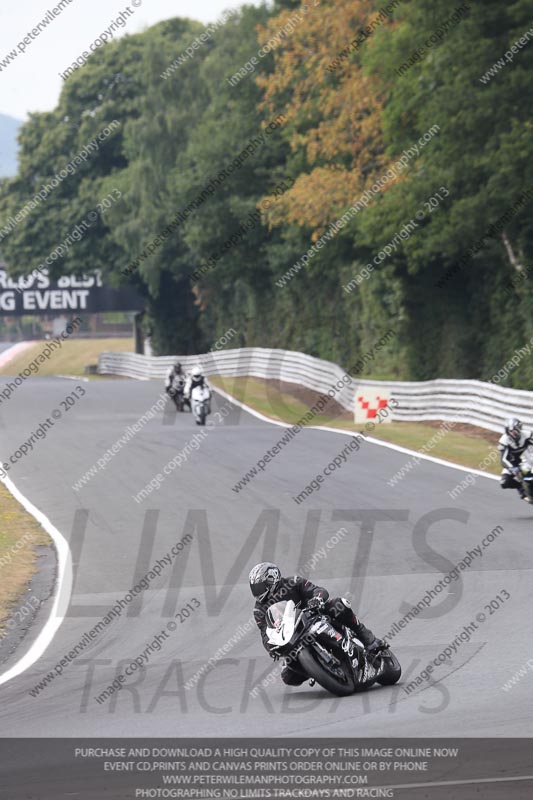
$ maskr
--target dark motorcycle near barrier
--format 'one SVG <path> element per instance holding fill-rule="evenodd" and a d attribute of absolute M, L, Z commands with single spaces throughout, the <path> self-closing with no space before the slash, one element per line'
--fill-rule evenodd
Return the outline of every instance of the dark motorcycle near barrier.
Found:
<path fill-rule="evenodd" d="M 178 412 L 183 412 L 188 405 L 190 411 L 190 402 L 184 397 L 185 380 L 182 375 L 177 375 L 173 378 L 172 385 L 167 390 L 167 392 L 173 401 Z"/>
<path fill-rule="evenodd" d="M 267 610 L 267 634 L 269 643 L 273 652 L 287 659 L 288 663 L 297 662 L 299 668 L 307 674 L 312 683 L 316 682 L 336 696 L 346 696 L 369 688 L 376 683 L 386 686 L 396 683 L 401 675 L 401 665 L 386 643 L 379 650 L 368 653 L 363 645 L 347 627 L 341 626 L 335 627 L 329 617 L 320 611 L 297 607 L 293 600 L 275 603 Z"/>

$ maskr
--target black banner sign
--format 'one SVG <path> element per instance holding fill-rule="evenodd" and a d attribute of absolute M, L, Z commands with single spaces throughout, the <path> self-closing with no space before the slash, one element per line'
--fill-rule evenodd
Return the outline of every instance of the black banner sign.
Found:
<path fill-rule="evenodd" d="M 0 316 L 12 316 L 73 313 L 78 312 L 92 313 L 114 311 L 141 311 L 144 304 L 143 299 L 130 287 L 116 289 L 103 285 L 99 271 L 92 275 L 72 276 L 62 276 L 56 281 L 50 280 L 47 269 L 30 275 L 17 278 L 10 278 L 5 270 L 0 267 Z"/>

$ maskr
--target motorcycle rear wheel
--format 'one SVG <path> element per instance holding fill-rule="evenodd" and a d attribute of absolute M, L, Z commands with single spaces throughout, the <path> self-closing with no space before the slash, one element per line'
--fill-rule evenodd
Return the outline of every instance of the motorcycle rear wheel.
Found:
<path fill-rule="evenodd" d="M 302 650 L 297 657 L 299 661 L 306 673 L 325 689 L 334 695 L 339 696 L 349 696 L 355 692 L 355 682 L 353 676 L 349 674 L 347 665 L 342 664 L 345 670 L 346 682 L 341 681 L 337 678 L 322 665 L 318 662 L 310 646 Z"/>

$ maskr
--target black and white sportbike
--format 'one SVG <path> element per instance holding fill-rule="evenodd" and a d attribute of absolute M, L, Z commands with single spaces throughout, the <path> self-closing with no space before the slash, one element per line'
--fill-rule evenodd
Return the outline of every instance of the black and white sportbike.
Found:
<path fill-rule="evenodd" d="M 519 478 L 527 500 L 531 504 L 533 505 L 533 455 L 531 452 L 531 448 L 528 448 L 522 457 L 519 468 L 520 472 Z"/>
<path fill-rule="evenodd" d="M 345 696 L 367 689 L 375 683 L 390 685 L 396 683 L 401 675 L 401 665 L 386 643 L 377 651 L 368 654 L 363 645 L 347 627 L 339 625 L 337 629 L 327 615 L 314 609 L 299 608 L 290 600 L 275 603 L 267 610 L 267 636 L 272 651 L 285 658 L 288 664 L 294 663 L 309 676 L 312 683 L 316 682 L 334 695 Z"/>
<path fill-rule="evenodd" d="M 207 416 L 210 412 L 210 402 L 211 394 L 207 386 L 194 386 L 191 392 L 191 408 L 195 418 L 197 425 L 205 425 Z"/>

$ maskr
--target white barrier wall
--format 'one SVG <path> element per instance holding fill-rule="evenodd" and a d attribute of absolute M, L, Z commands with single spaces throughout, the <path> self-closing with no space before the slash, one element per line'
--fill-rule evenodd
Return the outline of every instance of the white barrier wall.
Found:
<path fill-rule="evenodd" d="M 196 363 L 201 364 L 206 375 L 249 376 L 274 379 L 299 384 L 322 394 L 334 388 L 336 400 L 346 409 L 357 414 L 356 421 L 362 421 L 361 411 L 366 402 L 371 413 L 376 403 L 376 397 L 396 399 L 398 405 L 389 417 L 393 421 L 443 420 L 469 423 L 493 431 L 500 431 L 507 416 L 518 416 L 528 428 L 533 428 L 533 392 L 514 390 L 475 380 L 452 380 L 444 379 L 422 382 L 392 382 L 348 379 L 345 371 L 336 364 L 294 351 L 262 348 L 242 348 L 231 350 L 215 351 L 196 356 L 175 356 L 157 357 L 115 352 L 101 353 L 98 373 L 119 375 L 139 379 L 163 379 L 169 367 L 179 359 L 187 371 Z"/>

